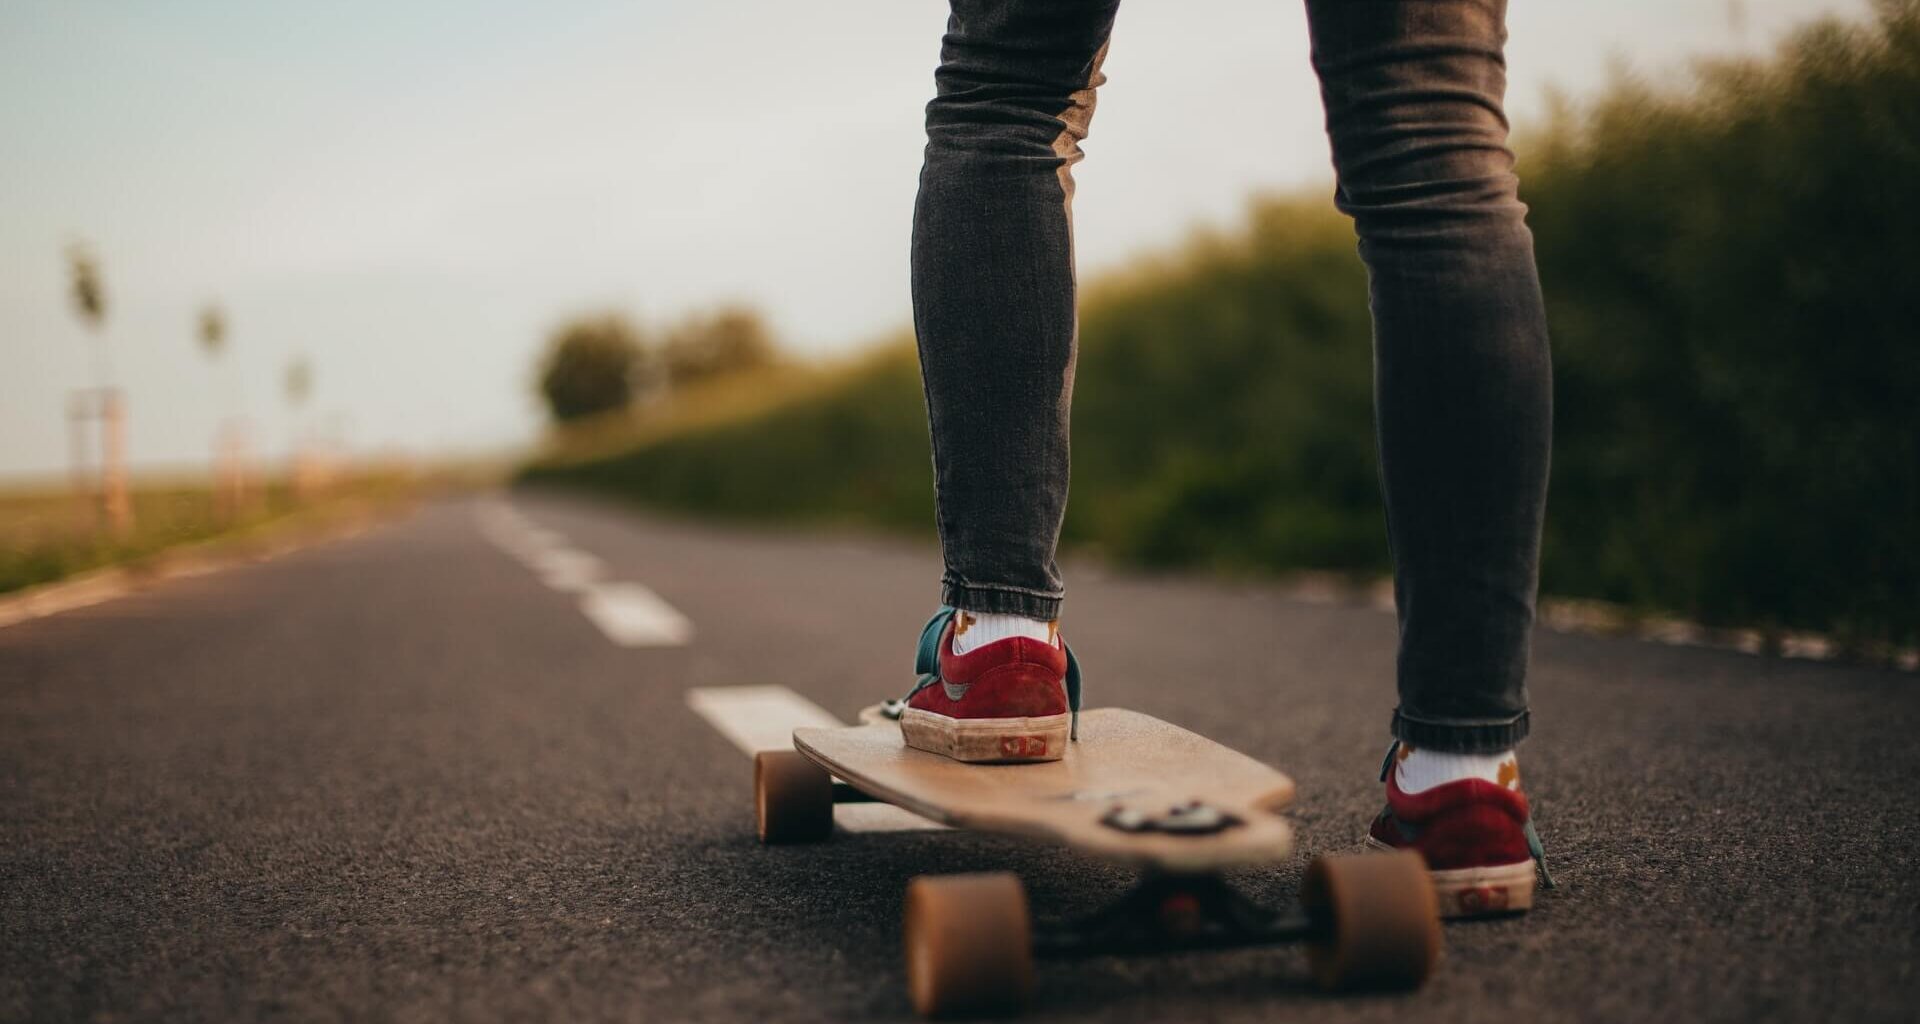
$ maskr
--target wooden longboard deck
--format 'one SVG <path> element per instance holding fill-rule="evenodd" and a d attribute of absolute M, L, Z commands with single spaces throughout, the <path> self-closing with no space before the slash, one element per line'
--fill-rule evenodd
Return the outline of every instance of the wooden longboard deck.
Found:
<path fill-rule="evenodd" d="M 866 794 L 951 826 L 1051 841 L 1117 861 L 1178 871 L 1196 871 L 1277 861 L 1291 854 L 1292 830 L 1277 812 L 1291 802 L 1295 786 L 1287 775 L 1195 733 L 1144 714 L 1120 709 L 1099 709 L 1081 713 L 1078 739 L 1061 761 L 1023 764 L 966 764 L 905 746 L 897 722 L 863 714 L 863 726 L 794 729 L 794 748 L 827 770 Z M 1198 834 L 1121 830 L 1101 821 L 1117 809 L 1154 815 L 1196 799 L 1241 821 L 1217 832 Z"/>

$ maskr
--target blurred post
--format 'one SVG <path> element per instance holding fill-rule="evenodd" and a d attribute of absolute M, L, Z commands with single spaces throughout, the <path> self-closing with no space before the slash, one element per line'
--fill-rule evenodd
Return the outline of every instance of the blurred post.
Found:
<path fill-rule="evenodd" d="M 84 533 L 98 533 L 104 524 L 116 538 L 123 538 L 132 530 L 133 518 L 126 460 L 126 407 L 122 394 L 114 387 L 78 390 L 70 398 L 68 410 L 71 475 L 76 504 L 76 520 Z M 97 435 L 101 456 L 97 473 L 93 469 L 90 453 Z"/>
<path fill-rule="evenodd" d="M 234 487 L 237 511 L 244 517 L 260 505 L 264 498 L 265 491 L 264 486 L 257 488 L 253 486 L 255 478 L 253 459 L 254 455 L 252 425 L 245 416 L 236 416 L 233 422 L 232 435 L 232 447 L 234 463 Z"/>
<path fill-rule="evenodd" d="M 244 518 L 248 510 L 248 456 L 247 433 L 244 421 L 237 417 L 224 422 L 216 433 L 214 457 L 215 463 L 214 496 L 216 514 L 223 522 L 232 523 Z"/>
<path fill-rule="evenodd" d="M 99 526 L 99 506 L 94 495 L 93 479 L 88 467 L 88 456 L 91 413 L 91 392 L 83 389 L 71 393 L 68 404 L 69 444 L 71 474 L 77 532 L 91 534 L 97 531 Z"/>
<path fill-rule="evenodd" d="M 296 450 L 292 467 L 292 489 L 297 500 L 304 503 L 320 500 L 327 495 L 338 474 L 338 461 L 323 439 L 309 437 Z"/>
<path fill-rule="evenodd" d="M 213 466 L 212 495 L 214 512 L 217 520 L 223 523 L 232 523 L 237 517 L 237 506 L 233 499 L 231 484 L 232 469 L 230 424 L 222 423 L 216 427 L 212 448 Z"/>
<path fill-rule="evenodd" d="M 126 469 L 126 407 L 121 392 L 116 388 L 104 388 L 100 393 L 100 410 L 102 445 L 102 505 L 108 525 L 116 538 L 123 538 L 131 531 L 133 520 Z"/>
<path fill-rule="evenodd" d="M 324 471 L 317 463 L 311 439 L 304 436 L 299 413 L 311 394 L 313 386 L 313 371 L 311 361 L 305 355 L 297 355 L 290 361 L 285 372 L 283 387 L 292 417 L 292 446 L 290 454 L 290 470 L 292 490 L 296 501 L 304 502 L 316 496 L 316 492 L 323 483 Z"/>

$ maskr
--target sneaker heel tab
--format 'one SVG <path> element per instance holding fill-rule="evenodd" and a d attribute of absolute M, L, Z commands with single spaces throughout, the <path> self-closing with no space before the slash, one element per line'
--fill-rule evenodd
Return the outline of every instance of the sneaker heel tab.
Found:
<path fill-rule="evenodd" d="M 1522 826 L 1529 850 L 1538 869 L 1543 887 L 1549 889 L 1558 887 L 1547 865 L 1543 846 L 1530 817 Z"/>
<path fill-rule="evenodd" d="M 1079 662 L 1070 645 L 1062 641 L 1061 646 L 1065 653 L 1067 665 L 1065 675 L 1065 683 L 1070 711 L 1070 742 L 1077 742 L 1078 715 L 1081 707 L 1082 689 L 1082 677 Z"/>
<path fill-rule="evenodd" d="M 925 624 L 916 650 L 915 675 L 935 674 L 939 672 L 940 643 L 948 625 L 957 610 L 953 606 L 942 606 Z"/>
<path fill-rule="evenodd" d="M 1381 766 L 1379 780 L 1383 783 L 1387 781 L 1395 761 L 1395 757 L 1402 743 L 1396 738 L 1390 745 Z"/>

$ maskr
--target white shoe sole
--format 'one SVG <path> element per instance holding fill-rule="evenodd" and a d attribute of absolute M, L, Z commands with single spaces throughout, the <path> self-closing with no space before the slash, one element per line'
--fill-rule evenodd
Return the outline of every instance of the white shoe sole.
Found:
<path fill-rule="evenodd" d="M 1069 740 L 1070 715 L 983 719 L 959 719 L 909 707 L 901 714 L 900 725 L 905 742 L 912 747 L 968 763 L 1013 763 L 1055 761 L 1063 757 Z"/>
<path fill-rule="evenodd" d="M 1536 865 L 1531 860 L 1514 864 L 1460 869 L 1430 870 L 1442 918 L 1471 918 L 1523 912 L 1532 908 L 1536 880 Z M 1396 849 L 1368 835 L 1366 845 L 1371 849 L 1389 851 Z"/>

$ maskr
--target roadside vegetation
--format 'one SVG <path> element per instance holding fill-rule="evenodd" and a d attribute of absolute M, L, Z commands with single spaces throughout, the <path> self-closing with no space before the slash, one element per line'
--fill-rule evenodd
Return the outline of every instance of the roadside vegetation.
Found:
<path fill-rule="evenodd" d="M 410 499 L 419 485 L 411 474 L 398 470 L 361 471 L 331 484 L 320 494 L 302 494 L 288 481 L 274 481 L 258 488 L 245 509 L 232 513 L 214 490 L 203 483 L 154 483 L 130 488 L 134 525 L 124 534 L 98 527 L 94 502 L 84 502 L 63 485 L 0 490 L 0 595 L 109 566 L 138 566 L 166 551 L 183 545 L 245 538 L 288 527 L 392 505 Z"/>
<path fill-rule="evenodd" d="M 1851 653 L 1872 656 L 1920 638 L 1920 289 L 1920 0 L 1887 0 L 1868 24 L 1821 21 L 1795 34 L 1770 58 L 1703 65 L 1686 82 L 1660 86 L 1629 80 L 1518 137 L 1555 344 L 1557 429 L 1543 586 L 1554 596 L 1593 598 L 1715 625 L 1831 632 Z M 1370 347 L 1365 278 L 1348 224 L 1316 193 L 1258 199 L 1239 228 L 1209 233 L 1086 288 L 1075 400 L 1075 468 L 1066 542 L 1132 563 L 1264 572 L 1322 568 L 1370 577 L 1388 570 L 1370 416 Z M 760 520 L 856 522 L 931 531 L 930 458 L 912 343 L 904 338 L 833 372 L 757 366 L 756 400 L 701 417 L 697 393 L 666 394 L 627 409 L 589 445 L 558 444 L 524 479 L 585 486 L 664 508 Z"/>
<path fill-rule="evenodd" d="M 329 450 L 333 443 L 304 416 L 315 389 L 315 367 L 310 357 L 295 354 L 286 365 L 282 381 L 289 413 L 304 437 L 293 446 L 282 479 L 259 478 L 249 452 L 250 427 L 241 413 L 243 392 L 231 357 L 232 327 L 225 309 L 217 301 L 201 305 L 193 321 L 192 338 L 215 371 L 201 400 L 227 410 L 215 430 L 210 477 L 133 480 L 125 457 L 131 428 L 124 394 L 116 382 L 108 327 L 111 308 L 102 259 L 89 244 L 74 241 L 63 253 L 69 285 L 67 297 L 94 350 L 94 383 L 68 393 L 69 475 L 66 481 L 0 486 L 0 596 L 108 566 L 141 567 L 172 548 L 216 541 L 244 541 L 256 534 L 327 522 L 409 498 L 418 483 L 413 471 L 371 464 L 348 468 Z M 450 482 L 466 472 L 451 465 L 435 475 Z"/>

